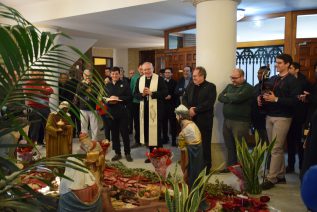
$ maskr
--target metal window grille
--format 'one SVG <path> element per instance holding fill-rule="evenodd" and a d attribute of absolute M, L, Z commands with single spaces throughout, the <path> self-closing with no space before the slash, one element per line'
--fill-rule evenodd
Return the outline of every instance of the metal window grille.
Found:
<path fill-rule="evenodd" d="M 275 62 L 275 57 L 280 54 L 283 53 L 284 47 L 282 46 L 267 46 L 263 47 L 254 47 L 242 48 L 238 48 L 236 52 L 236 66 L 244 70 L 246 79 L 249 84 L 254 85 L 258 83 L 257 74 L 257 72 L 261 66 L 269 66 L 271 70 L 271 76 L 275 75 L 276 73 Z"/>

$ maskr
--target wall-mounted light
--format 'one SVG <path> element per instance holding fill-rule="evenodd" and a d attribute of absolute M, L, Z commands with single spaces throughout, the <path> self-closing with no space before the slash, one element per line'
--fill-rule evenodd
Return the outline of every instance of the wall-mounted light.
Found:
<path fill-rule="evenodd" d="M 238 7 L 237 12 L 237 21 L 238 21 L 244 18 L 245 16 L 245 9 L 239 9 Z"/>

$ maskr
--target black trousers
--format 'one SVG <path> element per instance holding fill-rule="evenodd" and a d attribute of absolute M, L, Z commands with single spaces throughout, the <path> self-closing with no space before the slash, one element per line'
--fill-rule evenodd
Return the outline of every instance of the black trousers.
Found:
<path fill-rule="evenodd" d="M 302 133 L 303 123 L 300 121 L 296 119 L 293 119 L 289 130 L 288 132 L 287 139 L 288 159 L 288 167 L 290 168 L 294 168 L 296 154 L 298 154 L 299 164 L 299 169 L 301 169 L 303 161 L 303 156 L 304 152 L 303 148 L 303 144 L 301 141 L 302 137 Z"/>
<path fill-rule="evenodd" d="M 77 117 L 75 113 L 75 112 L 70 110 L 69 112 L 71 116 L 71 118 L 74 124 L 73 137 L 79 137 L 81 130 L 81 126 L 80 117 Z M 78 111 L 77 113 L 77 111 L 76 112 L 79 116 L 80 112 Z"/>
<path fill-rule="evenodd" d="M 133 115 L 132 106 L 132 102 L 127 104 L 128 116 L 128 120 L 129 124 L 128 126 L 129 134 L 132 134 L 133 130 Z"/>
<path fill-rule="evenodd" d="M 163 139 L 164 142 L 162 143 L 164 144 L 168 143 L 169 139 L 168 135 L 168 131 L 170 132 L 172 139 L 172 143 L 175 144 L 176 144 L 176 136 L 177 130 L 176 125 L 177 127 L 177 121 L 176 117 L 175 112 L 174 113 L 175 108 L 174 106 L 168 103 L 167 102 L 164 106 L 164 111 L 162 123 Z M 168 130 L 168 126 L 170 126 L 170 130 Z"/>
<path fill-rule="evenodd" d="M 104 128 L 105 138 L 109 140 L 110 142 L 111 138 L 111 128 L 113 120 L 109 116 L 103 115 L 105 116 L 102 116 Z"/>
<path fill-rule="evenodd" d="M 306 144 L 306 146 L 304 154 L 304 158 L 302 168 L 300 171 L 300 179 L 302 180 L 303 177 L 307 170 L 312 166 L 317 165 L 317 155 L 316 151 L 317 147 L 317 110 L 316 110 L 311 117 L 311 122 L 310 132 L 307 139 Z"/>
<path fill-rule="evenodd" d="M 312 166 L 313 166 L 317 165 L 317 156 L 316 152 L 317 146 L 317 142 L 316 137 L 317 133 L 312 133 L 316 135 L 314 135 L 310 138 L 308 139 L 306 143 L 306 147 L 304 150 L 304 154 L 302 168 L 300 171 L 300 177 L 301 181 L 302 181 L 305 174 L 308 169 Z M 314 138 L 316 139 L 313 139 Z"/>
<path fill-rule="evenodd" d="M 116 117 L 112 120 L 111 129 L 112 140 L 113 146 L 113 150 L 114 150 L 116 154 L 121 154 L 121 150 L 120 139 L 119 135 L 120 133 L 123 140 L 125 154 L 130 154 L 130 143 L 128 127 L 128 118 L 126 114 L 120 114 L 120 116 Z"/>
<path fill-rule="evenodd" d="M 32 108 L 32 110 L 28 116 L 28 120 L 30 125 L 29 127 L 28 136 L 33 142 L 37 141 L 39 145 L 40 144 L 43 144 L 44 132 L 44 131 L 46 124 L 47 119 L 50 112 L 50 110 L 47 106 L 46 108 L 36 109 L 38 108 Z"/>
<path fill-rule="evenodd" d="M 135 143 L 140 144 L 140 104 L 138 103 L 132 103 L 132 120 L 134 124 L 134 129 L 135 133 L 134 137 L 135 139 Z"/>
<path fill-rule="evenodd" d="M 195 119 L 193 120 L 199 129 L 201 134 L 202 140 L 203 151 L 204 165 L 207 169 L 208 174 L 209 172 L 212 164 L 211 161 L 211 142 L 212 134 L 213 118 L 209 119 L 204 120 L 206 121 L 198 121 Z"/>

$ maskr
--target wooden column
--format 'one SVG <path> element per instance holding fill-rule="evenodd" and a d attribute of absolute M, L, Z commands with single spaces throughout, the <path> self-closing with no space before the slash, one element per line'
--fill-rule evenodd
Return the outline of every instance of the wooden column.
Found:
<path fill-rule="evenodd" d="M 285 35 L 284 40 L 285 38 L 284 45 L 284 52 L 291 55 L 294 59 L 296 52 L 296 32 L 297 22 L 296 15 L 293 14 L 293 12 L 287 12 L 285 15 Z"/>

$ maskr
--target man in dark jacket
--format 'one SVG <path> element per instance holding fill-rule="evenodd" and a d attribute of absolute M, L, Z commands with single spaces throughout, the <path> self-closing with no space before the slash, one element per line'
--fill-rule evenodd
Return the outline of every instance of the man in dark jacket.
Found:
<path fill-rule="evenodd" d="M 186 89 L 183 97 L 182 102 L 189 110 L 190 115 L 195 123 L 198 127 L 201 133 L 202 139 L 203 151 L 204 163 L 204 167 L 207 167 L 207 172 L 209 172 L 211 167 L 211 142 L 213 122 L 214 110 L 214 105 L 216 98 L 216 86 L 212 83 L 206 81 L 206 76 L 207 74 L 205 68 L 201 67 L 196 67 L 193 73 L 193 82 L 188 85 Z"/>
<path fill-rule="evenodd" d="M 316 152 L 317 146 L 317 109 L 312 115 L 310 121 L 310 128 L 308 132 L 307 138 L 304 144 L 304 153 L 303 166 L 300 172 L 301 181 L 306 171 L 312 166 L 317 165 L 317 156 Z"/>
<path fill-rule="evenodd" d="M 265 119 L 266 117 L 265 111 L 259 109 L 257 102 L 257 98 L 265 88 L 265 84 L 269 77 L 270 73 L 270 69 L 266 66 L 261 66 L 259 70 L 258 71 L 257 75 L 259 82 L 259 83 L 254 86 L 254 97 L 251 106 L 251 119 L 252 125 L 256 131 L 257 131 L 262 142 L 268 142 Z"/>
<path fill-rule="evenodd" d="M 317 164 L 317 156 L 316 152 L 317 146 L 317 62 L 314 66 L 314 73 L 316 81 L 315 82 L 311 87 L 309 90 L 306 90 L 300 95 L 301 101 L 309 103 L 308 104 L 308 114 L 306 120 L 305 126 L 304 135 L 307 136 L 306 141 L 304 144 L 304 157 L 301 171 L 300 172 L 300 177 L 302 178 L 307 170 L 312 166 Z"/>
<path fill-rule="evenodd" d="M 78 85 L 76 91 L 75 102 L 79 101 L 80 116 L 81 124 L 81 132 L 84 133 L 89 134 L 88 126 L 89 127 L 90 125 L 91 135 L 91 139 L 95 141 L 99 140 L 98 139 L 97 137 L 99 128 L 98 125 L 98 121 L 96 115 L 97 114 L 93 112 L 96 108 L 97 90 L 96 85 L 92 80 L 92 75 L 89 69 L 85 69 L 83 73 L 83 79 Z"/>
<path fill-rule="evenodd" d="M 317 108 L 317 62 L 314 66 L 314 72 L 315 82 L 311 85 L 309 89 L 302 91 L 304 92 L 300 95 L 300 99 L 302 102 L 306 102 L 308 105 L 308 110 L 306 119 L 305 123 L 305 127 L 307 128 L 310 121 L 310 119 L 312 115 Z"/>
<path fill-rule="evenodd" d="M 174 92 L 175 94 L 179 99 L 179 100 L 176 105 L 176 108 L 181 102 L 179 101 L 181 101 L 187 87 L 192 80 L 192 70 L 190 66 L 185 66 L 183 70 L 183 77 L 181 77 L 178 81 L 177 85 Z"/>
<path fill-rule="evenodd" d="M 111 82 L 106 84 L 105 91 L 109 97 L 105 99 L 108 104 L 109 112 L 113 116 L 111 127 L 111 131 L 113 146 L 113 148 L 116 154 L 112 159 L 112 161 L 116 161 L 122 159 L 121 153 L 119 131 L 123 140 L 124 146 L 124 150 L 127 161 L 129 162 L 133 161 L 133 160 L 130 154 L 130 142 L 128 128 L 128 115 L 127 104 L 131 103 L 132 97 L 130 88 L 128 83 L 120 79 L 120 67 L 113 67 L 111 70 Z"/>
<path fill-rule="evenodd" d="M 168 94 L 165 98 L 164 103 L 163 124 L 162 123 L 163 139 L 163 144 L 167 144 L 169 142 L 168 131 L 168 126 L 170 126 L 170 133 L 172 137 L 172 146 L 176 146 L 176 135 L 177 131 L 176 128 L 177 122 L 175 112 L 176 105 L 178 101 L 177 97 L 174 93 L 177 83 L 172 77 L 173 73 L 172 74 L 172 69 L 166 67 L 164 75 L 164 80 L 168 89 Z"/>
<path fill-rule="evenodd" d="M 73 104 L 73 100 L 76 92 L 77 84 L 78 86 L 78 81 L 75 79 L 74 78 L 70 79 L 69 75 L 66 73 L 62 73 L 60 74 L 59 83 L 59 103 L 66 101 L 70 104 Z M 71 116 L 71 118 L 74 123 L 76 128 L 75 129 L 73 132 L 73 137 L 78 137 L 81 130 L 80 129 L 80 121 L 75 114 L 74 111 L 70 110 L 69 112 Z M 74 110 L 76 109 L 78 105 L 72 105 L 72 107 Z M 79 111 L 76 111 L 77 114 L 79 114 Z"/>
<path fill-rule="evenodd" d="M 292 121 L 287 137 L 288 160 L 288 165 L 286 168 L 286 173 L 290 173 L 294 172 L 294 168 L 296 152 L 298 154 L 299 164 L 299 169 L 301 169 L 303 157 L 303 145 L 301 141 L 302 137 L 302 130 L 306 119 L 307 109 L 307 104 L 303 102 L 299 101 L 294 108 L 294 113 Z M 289 73 L 295 77 L 300 87 L 300 93 L 309 90 L 309 83 L 307 79 L 300 71 L 300 64 L 294 61 L 289 68 Z"/>

